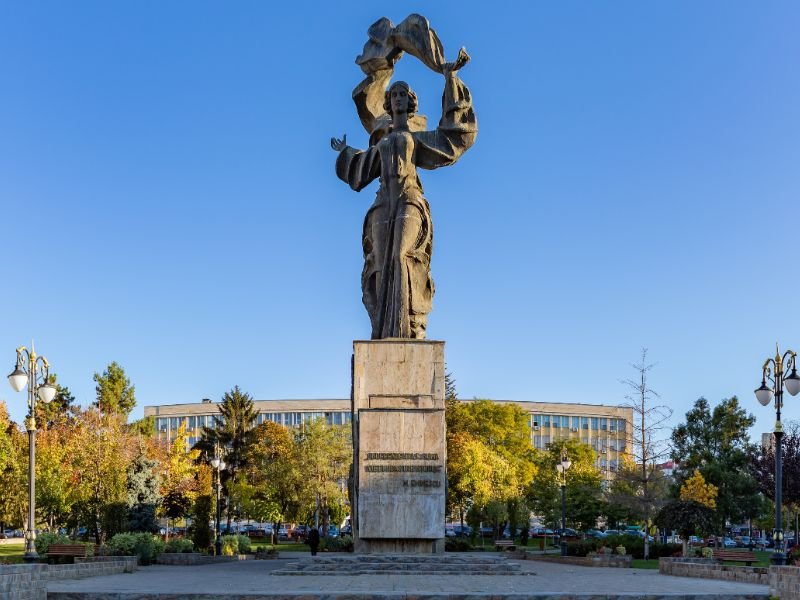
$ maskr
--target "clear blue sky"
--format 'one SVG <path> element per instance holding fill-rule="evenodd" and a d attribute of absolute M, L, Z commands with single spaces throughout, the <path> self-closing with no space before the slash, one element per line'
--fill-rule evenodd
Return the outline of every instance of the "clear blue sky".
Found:
<path fill-rule="evenodd" d="M 95 399 L 92 374 L 116 359 L 133 379 L 139 406 L 217 398 L 236 384 L 258 399 L 348 396 L 351 340 L 369 337 L 369 323 L 360 301 L 361 225 L 377 184 L 357 194 L 335 178 L 329 138 L 347 131 L 350 144 L 367 145 L 349 94 L 363 76 L 355 64 L 370 24 L 385 15 L 397 23 L 412 12 L 423 12 L 438 31 L 450 60 L 464 44 L 474 59 L 461 73 L 473 94 L 480 128 L 477 142 L 456 166 L 422 174 L 435 225 L 433 272 L 437 288 L 428 336 L 446 341 L 447 361 L 461 396 L 619 404 L 642 346 L 657 364 L 650 380 L 679 420 L 701 394 L 713 402 L 737 394 L 758 417 L 757 432 L 771 428 L 774 413 L 754 402 L 762 363 L 776 343 L 799 350 L 797 240 L 800 187 L 800 6 L 795 2 L 347 2 L 26 2 L 0 3 L 0 198 L 4 271 L 0 308 L 0 365 L 11 372 L 15 347 L 33 339 L 83 405 Z M 442 79 L 406 56 L 396 72 L 413 85 L 431 122 L 438 121 Z M 2 382 L 0 394 L 18 420 L 24 413 L 24 398 Z M 786 414 L 800 419 L 800 400 L 786 399 Z"/>

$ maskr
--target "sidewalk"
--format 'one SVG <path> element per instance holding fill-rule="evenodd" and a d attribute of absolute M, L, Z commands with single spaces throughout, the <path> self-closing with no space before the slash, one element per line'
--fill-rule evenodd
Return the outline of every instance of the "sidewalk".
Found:
<path fill-rule="evenodd" d="M 652 570 L 577 567 L 532 561 L 518 561 L 522 570 L 533 574 L 526 577 L 514 577 L 464 574 L 460 575 L 426 576 L 413 575 L 289 576 L 271 575 L 271 571 L 287 567 L 289 562 L 312 559 L 307 553 L 264 561 L 244 561 L 201 566 L 153 566 L 140 568 L 137 572 L 82 580 L 49 582 L 48 600 L 116 600 L 184 598 L 209 599 L 216 597 L 260 599 L 336 597 L 352 600 L 369 598 L 402 599 L 434 597 L 440 600 L 452 595 L 461 598 L 491 596 L 492 600 L 555 597 L 564 600 L 572 598 L 596 599 L 633 598 L 699 600 L 759 600 L 768 598 L 768 587 L 734 582 L 664 576 Z"/>

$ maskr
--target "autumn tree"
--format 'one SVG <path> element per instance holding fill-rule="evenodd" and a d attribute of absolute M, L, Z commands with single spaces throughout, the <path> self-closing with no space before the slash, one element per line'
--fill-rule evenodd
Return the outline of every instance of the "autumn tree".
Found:
<path fill-rule="evenodd" d="M 5 403 L 0 400 L 0 491 L 0 521 L 4 527 L 8 524 L 19 524 L 26 525 L 27 513 L 27 488 L 28 448 L 26 436 L 10 418 Z"/>
<path fill-rule="evenodd" d="M 451 397 L 446 406 L 448 487 L 447 501 L 450 508 L 458 511 L 463 522 L 465 509 L 481 502 L 501 502 L 506 504 L 506 514 L 512 528 L 517 529 L 515 520 L 520 513 L 519 506 L 526 501 L 525 493 L 534 477 L 534 452 L 531 446 L 528 414 L 515 404 L 478 400 L 463 403 Z M 493 484 L 490 497 L 486 498 L 484 485 L 478 480 L 485 476 Z"/>
<path fill-rule="evenodd" d="M 116 362 L 111 362 L 102 375 L 96 372 L 93 378 L 96 383 L 96 400 L 94 404 L 103 414 L 120 414 L 127 417 L 135 406 L 135 388 L 125 373 L 124 369 Z"/>
<path fill-rule="evenodd" d="M 267 420 L 253 430 L 253 442 L 248 449 L 247 464 L 247 479 L 257 491 L 253 500 L 262 504 L 259 512 L 269 513 L 268 521 L 273 523 L 273 531 L 276 536 L 281 521 L 293 519 L 299 512 L 304 486 L 304 474 L 301 470 L 297 447 L 293 433 L 285 427 Z"/>
<path fill-rule="evenodd" d="M 184 518 L 188 513 L 196 496 L 196 462 L 200 454 L 199 449 L 188 449 L 188 437 L 185 424 L 182 423 L 170 444 L 165 461 L 162 465 L 161 506 L 162 513 L 170 520 Z"/>
<path fill-rule="evenodd" d="M 716 499 L 718 495 L 718 490 L 717 486 L 706 482 L 702 474 L 699 470 L 695 470 L 694 474 L 685 480 L 679 491 L 680 500 L 686 502 L 694 502 L 711 509 L 716 509 Z"/>

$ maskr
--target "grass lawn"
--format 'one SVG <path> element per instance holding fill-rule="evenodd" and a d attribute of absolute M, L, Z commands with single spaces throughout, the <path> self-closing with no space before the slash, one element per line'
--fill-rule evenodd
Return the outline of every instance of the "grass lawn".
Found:
<path fill-rule="evenodd" d="M 632 568 L 643 569 L 658 569 L 658 559 L 652 559 L 648 560 L 640 559 L 632 559 Z"/>
<path fill-rule="evenodd" d="M 23 538 L 18 538 L 11 541 L 0 544 L 0 564 L 5 563 L 21 563 L 24 554 L 25 544 Z"/>
<path fill-rule="evenodd" d="M 310 552 L 310 549 L 308 545 L 304 543 L 299 543 L 284 541 L 279 541 L 275 547 L 278 551 L 291 552 Z M 267 538 L 252 538 L 252 550 L 254 551 L 258 548 L 271 547 L 270 540 Z"/>

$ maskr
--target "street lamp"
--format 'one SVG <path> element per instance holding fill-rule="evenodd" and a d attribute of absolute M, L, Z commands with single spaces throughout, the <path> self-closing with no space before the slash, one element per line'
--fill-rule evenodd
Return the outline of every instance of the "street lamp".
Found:
<path fill-rule="evenodd" d="M 781 414 L 783 391 L 784 386 L 793 397 L 800 392 L 800 377 L 797 372 L 796 365 L 796 353 L 788 349 L 782 356 L 776 344 L 776 354 L 774 359 L 770 358 L 765 361 L 762 370 L 762 379 L 761 386 L 754 391 L 758 401 L 763 407 L 769 405 L 774 396 L 776 415 L 776 420 L 774 429 L 775 447 L 775 528 L 773 532 L 774 551 L 770 561 L 776 565 L 783 565 L 787 562 L 784 550 L 784 536 L 782 526 L 782 441 L 783 433 L 781 421 Z M 768 379 L 772 384 L 771 388 L 767 385 Z"/>
<path fill-rule="evenodd" d="M 29 463 L 28 467 L 29 487 L 28 527 L 25 534 L 26 546 L 23 558 L 25 562 L 35 562 L 39 559 L 35 547 L 35 436 L 36 432 L 35 407 L 37 400 L 47 403 L 53 400 L 56 394 L 56 387 L 49 382 L 49 364 L 45 357 L 36 355 L 33 343 L 31 349 L 20 347 L 16 349 L 16 361 L 14 370 L 8 377 L 11 386 L 18 393 L 28 385 L 28 414 L 25 421 L 29 444 Z"/>
<path fill-rule="evenodd" d="M 571 467 L 571 461 L 567 458 L 566 448 L 563 448 L 562 451 L 560 463 L 556 465 L 556 468 L 561 489 L 561 523 L 562 533 L 560 541 L 561 556 L 567 556 L 566 525 L 566 471 Z"/>
<path fill-rule="evenodd" d="M 222 542 L 220 532 L 220 520 L 221 516 L 220 507 L 221 479 L 221 471 L 225 469 L 226 465 L 220 456 L 219 445 L 215 443 L 214 453 L 214 457 L 210 462 L 216 474 L 216 504 L 215 527 L 215 555 L 220 557 L 222 549 Z"/>

